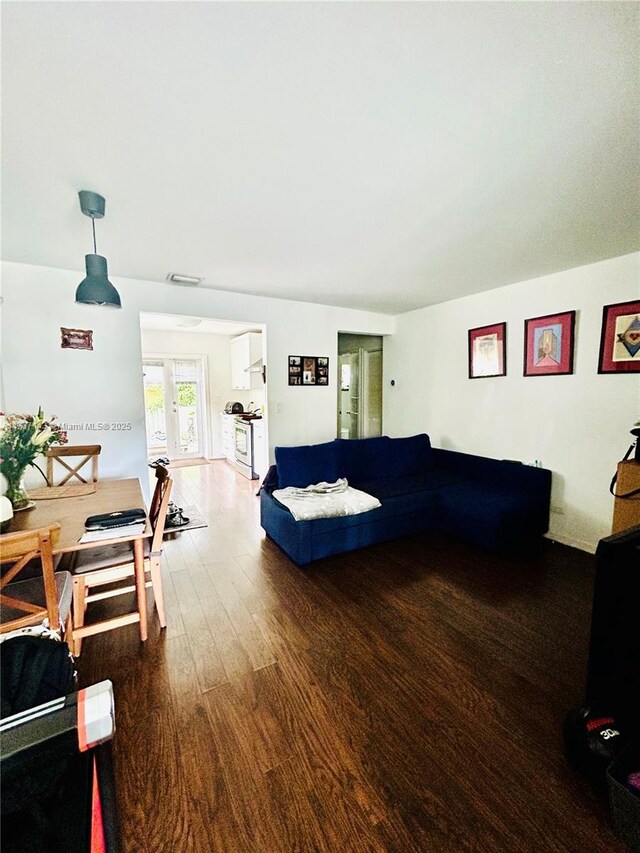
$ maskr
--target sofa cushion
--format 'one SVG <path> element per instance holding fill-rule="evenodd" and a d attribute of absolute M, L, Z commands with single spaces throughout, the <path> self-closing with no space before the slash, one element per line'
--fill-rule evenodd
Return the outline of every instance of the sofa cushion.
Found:
<path fill-rule="evenodd" d="M 513 523 L 515 519 L 527 523 L 535 508 L 535 501 L 526 493 L 476 480 L 455 484 L 443 490 L 441 494 L 442 508 L 455 519 L 464 516 L 483 519 L 485 523 L 495 526 L 507 523 Z"/>
<path fill-rule="evenodd" d="M 342 469 L 338 439 L 333 441 L 314 445 L 275 448 L 275 458 L 277 466 L 279 487 L 284 488 L 292 486 L 301 488 L 324 481 L 329 482 L 334 482 L 345 475 Z"/>
<path fill-rule="evenodd" d="M 296 521 L 290 511 L 272 495 L 264 495 L 264 503 L 273 502 L 276 508 L 286 516 L 287 526 L 301 534 L 313 537 L 321 533 L 335 533 L 345 528 L 353 528 L 364 525 L 375 525 L 396 517 L 407 517 L 412 514 L 421 513 L 425 514 L 424 521 L 424 528 L 434 524 L 437 498 L 435 493 L 418 493 L 420 494 L 402 496 L 390 499 L 382 504 L 382 506 L 360 514 L 317 519 Z"/>
<path fill-rule="evenodd" d="M 431 446 L 429 436 L 425 434 L 420 434 L 409 437 L 390 439 L 390 444 L 388 452 L 388 457 L 385 461 L 386 470 L 392 477 L 402 477 L 426 472 L 432 469 Z"/>
<path fill-rule="evenodd" d="M 420 492 L 432 492 L 456 483 L 464 482 L 467 478 L 462 474 L 434 471 L 428 473 L 416 474 L 400 477 L 385 477 L 363 482 L 357 487 L 381 500 L 402 495 L 414 494 Z"/>
<path fill-rule="evenodd" d="M 345 475 L 351 485 L 360 488 L 359 483 L 374 478 L 381 469 L 386 469 L 388 457 L 392 440 L 387 435 L 373 438 L 357 439 L 338 439 Z"/>

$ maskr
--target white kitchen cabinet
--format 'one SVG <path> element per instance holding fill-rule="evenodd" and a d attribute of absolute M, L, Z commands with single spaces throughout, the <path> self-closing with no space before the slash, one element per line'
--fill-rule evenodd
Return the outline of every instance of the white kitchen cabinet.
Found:
<path fill-rule="evenodd" d="M 235 416 L 223 413 L 220 413 L 221 431 L 221 442 L 223 455 L 226 460 L 234 465 L 235 462 L 235 443 L 234 422 Z"/>
<path fill-rule="evenodd" d="M 251 366 L 259 362 L 261 367 L 263 354 L 261 333 L 248 332 L 230 340 L 231 386 L 234 390 L 242 390 L 259 389 L 263 387 L 262 371 L 250 372 Z"/>

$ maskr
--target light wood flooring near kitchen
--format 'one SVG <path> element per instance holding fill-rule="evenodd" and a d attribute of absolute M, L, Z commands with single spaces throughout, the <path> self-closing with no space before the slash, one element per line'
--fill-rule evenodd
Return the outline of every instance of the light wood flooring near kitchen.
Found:
<path fill-rule="evenodd" d="M 128 853 L 244 853 L 412 851 L 532 851 L 623 851 L 609 827 L 607 807 L 565 763 L 560 731 L 565 710 L 579 705 L 583 690 L 593 577 L 593 557 L 549 542 L 539 557 L 516 563 L 480 553 L 440 536 L 414 537 L 325 560 L 302 570 L 293 565 L 261 531 L 256 487 L 223 462 L 175 470 L 177 501 L 197 506 L 210 526 L 181 534 L 167 543 L 163 559 L 168 628 L 161 633 L 154 613 L 147 644 L 139 645 L 136 625 L 86 640 L 78 666 L 82 685 L 109 677 L 115 685 L 117 727 L 114 750 L 124 849 Z"/>

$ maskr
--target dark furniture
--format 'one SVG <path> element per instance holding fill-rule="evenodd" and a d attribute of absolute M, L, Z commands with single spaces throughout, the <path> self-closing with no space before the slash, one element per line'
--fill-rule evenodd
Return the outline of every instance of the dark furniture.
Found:
<path fill-rule="evenodd" d="M 586 689 L 586 704 L 605 704 L 619 720 L 640 730 L 640 632 L 638 628 L 638 610 L 640 603 L 640 524 L 600 540 L 596 553 L 596 568 Z"/>
<path fill-rule="evenodd" d="M 568 713 L 565 722 L 565 747 L 569 761 L 599 788 L 607 784 L 614 829 L 634 853 L 640 850 L 640 790 L 627 782 L 631 773 L 640 773 L 640 633 L 638 629 L 638 607 L 640 600 L 640 524 L 599 540 L 596 555 L 596 568 L 584 706 L 580 711 Z M 594 723 L 595 731 L 587 735 L 580 729 L 588 717 L 614 720 L 610 727 L 615 731 L 615 739 L 607 732 L 607 740 L 602 743 L 597 742 L 600 727 Z M 608 767 L 602 767 L 601 756 L 606 756 L 609 749 L 612 758 Z"/>
<path fill-rule="evenodd" d="M 404 438 L 381 437 L 351 440 L 338 439 L 321 444 L 296 447 L 276 447 L 275 453 L 276 464 L 270 468 L 261 489 L 261 524 L 266 532 L 295 563 L 303 565 L 317 559 L 399 537 L 434 530 L 447 531 L 479 547 L 490 550 L 523 551 L 538 540 L 548 530 L 551 482 L 551 471 L 506 460 L 498 460 L 432 447 L 426 433 Z M 350 485 L 378 497 L 382 507 L 357 515 L 295 522 L 291 512 L 272 495 L 275 489 L 291 486 L 302 487 L 322 481 L 331 482 L 345 476 Z"/>

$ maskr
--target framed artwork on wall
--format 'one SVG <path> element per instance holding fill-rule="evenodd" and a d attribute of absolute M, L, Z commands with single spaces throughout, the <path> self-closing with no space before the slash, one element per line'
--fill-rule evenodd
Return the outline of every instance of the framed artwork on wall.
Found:
<path fill-rule="evenodd" d="M 604 306 L 602 322 L 599 358 L 598 373 L 615 373 L 640 372 L 640 300 L 618 303 Z"/>
<path fill-rule="evenodd" d="M 301 356 L 288 356 L 288 384 L 291 386 L 328 386 L 329 357 Z"/>
<path fill-rule="evenodd" d="M 468 352 L 469 378 L 478 378 L 506 376 L 506 322 L 496 324 L 468 330 Z"/>
<path fill-rule="evenodd" d="M 92 339 L 93 331 L 62 327 L 60 327 L 61 337 L 61 348 L 67 348 L 93 350 L 93 343 Z"/>
<path fill-rule="evenodd" d="M 524 376 L 566 375 L 573 373 L 573 366 L 576 311 L 569 311 L 525 320 L 524 333 Z"/>

